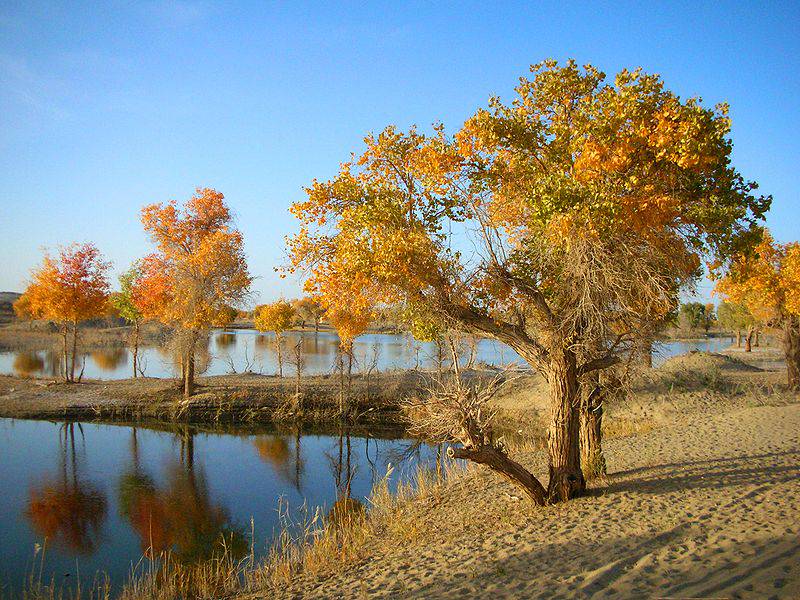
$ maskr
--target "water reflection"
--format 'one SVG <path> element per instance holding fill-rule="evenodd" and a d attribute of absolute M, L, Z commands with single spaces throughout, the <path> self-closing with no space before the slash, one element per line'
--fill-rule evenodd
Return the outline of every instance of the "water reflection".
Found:
<path fill-rule="evenodd" d="M 253 441 L 253 445 L 257 451 L 260 458 L 272 467 L 275 474 L 283 480 L 291 484 L 298 492 L 302 492 L 302 479 L 304 464 L 301 455 L 301 431 L 297 427 L 291 446 L 287 436 L 278 436 L 272 435 L 259 437 Z"/>
<path fill-rule="evenodd" d="M 135 429 L 131 443 L 132 463 L 131 469 L 121 477 L 119 488 L 119 510 L 138 537 L 140 547 L 145 555 L 151 558 L 169 550 L 177 560 L 188 563 L 209 559 L 224 548 L 238 559 L 247 552 L 248 546 L 244 532 L 231 524 L 229 514 L 225 507 L 212 501 L 204 469 L 194 465 L 194 434 L 186 427 L 177 435 L 181 445 L 180 461 L 171 463 L 167 469 L 166 481 L 160 486 L 142 468 L 139 460 Z"/>
<path fill-rule="evenodd" d="M 335 524 L 342 523 L 364 513 L 365 509 L 363 502 L 352 497 L 352 482 L 357 472 L 357 468 L 352 459 L 352 447 L 350 434 L 340 429 L 337 442 L 338 453 L 334 455 L 328 452 L 328 458 L 334 478 L 336 493 L 336 498 L 327 514 L 327 522 Z M 373 469 L 373 480 L 376 473 Z"/>
<path fill-rule="evenodd" d="M 271 375 L 277 371 L 277 359 L 273 335 L 247 330 L 213 332 L 209 337 L 199 343 L 196 358 L 196 372 L 211 375 L 221 375 L 233 372 L 251 371 Z M 432 343 L 418 343 L 408 335 L 364 334 L 354 342 L 354 373 L 421 368 L 433 370 L 450 367 L 449 352 Z M 287 357 L 299 341 L 302 354 L 305 374 L 313 375 L 333 373 L 337 359 L 339 340 L 335 334 L 328 332 L 286 332 L 284 343 Z M 13 373 L 24 376 L 39 376 L 58 377 L 61 372 L 61 356 L 58 350 L 0 352 L 0 374 Z M 467 338 L 461 345 L 461 366 L 524 364 L 521 358 L 510 348 L 492 340 Z M 125 347 L 93 351 L 86 357 L 84 378 L 114 379 L 130 377 L 128 351 Z M 148 377 L 172 377 L 181 373 L 179 354 L 172 344 L 140 348 L 139 358 Z M 665 342 L 657 345 L 653 362 L 657 366 L 669 357 L 695 350 L 718 352 L 732 344 L 730 338 L 713 338 L 694 342 Z"/>
<path fill-rule="evenodd" d="M 91 352 L 90 356 L 96 366 L 103 371 L 113 371 L 121 367 L 126 367 L 128 363 L 128 351 L 124 348 L 116 348 L 112 349 L 104 349 Z"/>
<path fill-rule="evenodd" d="M 78 469 L 79 464 L 75 444 L 75 423 L 67 423 L 62 425 L 59 431 L 60 461 L 60 473 L 44 482 L 29 489 L 29 497 L 25 514 L 33 529 L 41 538 L 80 555 L 92 554 L 99 545 L 103 525 L 107 511 L 107 499 L 97 485 L 79 476 Z"/>
<path fill-rule="evenodd" d="M 236 334 L 228 332 L 223 332 L 216 335 L 215 342 L 217 349 L 223 350 L 235 348 L 237 343 L 238 338 Z"/>
<path fill-rule="evenodd" d="M 335 520 L 362 513 L 361 503 L 391 464 L 390 490 L 418 464 L 434 466 L 435 452 L 425 446 L 407 465 L 400 461 L 414 444 L 408 440 L 357 437 L 342 429 L 330 434 L 312 434 L 296 429 L 277 431 L 269 427 L 219 430 L 169 424 L 133 428 L 99 424 L 61 424 L 38 421 L 0 419 L 0 470 L 5 488 L 0 496 L 0 529 L 4 538 L 0 548 L 0 580 L 20 588 L 31 568 L 29 549 L 47 539 L 44 578 L 69 576 L 75 580 L 77 559 L 83 584 L 89 583 L 98 570 L 106 571 L 117 586 L 144 555 L 151 558 L 170 550 L 177 561 L 192 561 L 211 556 L 220 549 L 223 535 L 227 548 L 244 553 L 252 542 L 258 557 L 267 551 L 279 524 L 278 505 L 283 501 L 291 520 L 303 520 L 303 505 Z M 251 518 L 254 524 L 253 539 L 249 539 Z"/>
<path fill-rule="evenodd" d="M 13 365 L 14 372 L 21 376 L 29 376 L 41 373 L 44 369 L 44 360 L 35 352 L 26 351 L 17 353 L 14 358 Z"/>

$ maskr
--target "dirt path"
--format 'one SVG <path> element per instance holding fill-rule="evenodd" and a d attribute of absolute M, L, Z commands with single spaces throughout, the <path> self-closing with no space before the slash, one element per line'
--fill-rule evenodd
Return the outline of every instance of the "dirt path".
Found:
<path fill-rule="evenodd" d="M 513 488 L 480 471 L 447 488 L 439 498 L 419 511 L 419 532 L 412 542 L 376 544 L 369 560 L 325 581 L 300 580 L 284 593 L 287 597 L 456 598 L 482 597 L 511 598 L 673 597 L 728 598 L 800 598 L 800 404 L 740 408 L 720 415 L 690 417 L 680 426 L 607 442 L 607 458 L 612 472 L 607 487 L 566 505 L 537 510 L 517 499 Z M 542 472 L 541 456 L 531 453 L 525 462 Z"/>

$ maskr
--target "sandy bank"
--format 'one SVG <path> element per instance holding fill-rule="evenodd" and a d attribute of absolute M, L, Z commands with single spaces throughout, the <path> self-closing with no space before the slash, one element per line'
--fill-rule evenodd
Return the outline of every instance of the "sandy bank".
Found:
<path fill-rule="evenodd" d="M 368 542 L 361 561 L 322 578 L 300 575 L 287 587 L 244 597 L 387 598 L 526 598 L 643 597 L 800 598 L 800 399 L 780 388 L 780 374 L 768 374 L 722 359 L 704 356 L 684 358 L 639 387 L 634 399 L 609 411 L 617 420 L 647 418 L 651 427 L 638 434 L 606 440 L 609 480 L 595 486 L 592 496 L 539 510 L 521 499 L 514 487 L 477 468 L 413 503 L 405 519 L 416 524 L 401 536 L 378 535 Z M 541 451 L 526 451 L 516 455 L 543 478 L 547 467 Z"/>

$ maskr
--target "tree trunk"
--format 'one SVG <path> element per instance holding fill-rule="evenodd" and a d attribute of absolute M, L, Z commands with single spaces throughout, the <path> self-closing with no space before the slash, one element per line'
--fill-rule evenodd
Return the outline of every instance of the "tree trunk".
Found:
<path fill-rule="evenodd" d="M 747 333 L 745 340 L 745 352 L 749 353 L 752 352 L 753 329 L 752 328 L 748 328 Z"/>
<path fill-rule="evenodd" d="M 66 382 L 70 382 L 69 375 L 69 365 L 68 358 L 69 354 L 68 349 L 68 325 L 64 324 L 62 329 L 63 337 L 63 375 Z"/>
<path fill-rule="evenodd" d="M 277 359 L 278 365 L 278 377 L 282 379 L 282 357 L 281 338 L 280 334 L 276 331 L 276 339 L 275 337 Z"/>
<path fill-rule="evenodd" d="M 77 345 L 78 329 L 78 325 L 77 321 L 73 321 L 73 338 L 71 354 L 70 372 L 70 376 L 69 381 L 74 382 L 74 376 L 76 357 Z"/>
<path fill-rule="evenodd" d="M 741 348 L 741 330 L 737 330 L 736 333 L 736 344 L 737 348 Z"/>
<path fill-rule="evenodd" d="M 598 371 L 589 375 L 585 384 L 582 388 L 580 448 L 581 448 L 581 464 L 584 477 L 588 479 L 605 476 L 607 472 L 606 462 L 602 451 L 602 430 L 603 402 L 605 394 L 604 388 L 600 384 Z"/>
<path fill-rule="evenodd" d="M 760 347 L 760 330 L 756 328 L 755 333 L 754 346 L 756 347 Z"/>
<path fill-rule="evenodd" d="M 800 390 L 800 318 L 796 317 L 789 317 L 784 326 L 784 331 L 783 342 L 787 371 L 788 385 L 791 390 Z"/>
<path fill-rule="evenodd" d="M 138 321 L 134 323 L 134 326 L 133 365 L 133 377 L 137 379 L 138 373 L 137 369 L 138 367 L 138 357 L 139 335 L 139 325 Z"/>
<path fill-rule="evenodd" d="M 567 350 L 551 353 L 548 377 L 550 392 L 551 420 L 548 432 L 549 470 L 550 479 L 548 484 L 547 497 L 549 502 L 566 501 L 583 493 L 585 489 L 585 482 L 580 464 L 579 431 L 579 391 L 575 354 Z"/>
<path fill-rule="evenodd" d="M 184 383 L 184 396 L 187 398 L 193 395 L 194 389 L 195 361 L 193 348 L 188 356 L 187 355 Z"/>
<path fill-rule="evenodd" d="M 469 460 L 487 466 L 521 488 L 537 505 L 544 506 L 546 502 L 546 493 L 544 487 L 528 470 L 518 463 L 512 460 L 504 453 L 492 446 L 487 445 L 477 449 L 448 447 L 448 455 L 452 458 Z"/>
<path fill-rule="evenodd" d="M 319 319 L 315 319 L 315 334 L 319 333 Z"/>
<path fill-rule="evenodd" d="M 651 342 L 646 344 L 644 348 L 643 364 L 648 368 L 653 368 L 653 343 Z"/>
<path fill-rule="evenodd" d="M 184 396 L 187 398 L 193 394 L 195 386 L 195 348 L 197 340 L 197 334 L 194 330 L 189 333 L 188 345 L 184 349 Z"/>

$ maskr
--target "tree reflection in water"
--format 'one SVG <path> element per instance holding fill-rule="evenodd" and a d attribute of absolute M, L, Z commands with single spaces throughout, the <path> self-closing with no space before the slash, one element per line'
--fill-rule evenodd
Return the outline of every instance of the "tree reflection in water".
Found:
<path fill-rule="evenodd" d="M 223 545 L 234 558 L 244 556 L 248 550 L 248 544 L 242 529 L 232 525 L 227 511 L 223 506 L 212 503 L 206 478 L 202 468 L 194 466 L 194 434 L 187 426 L 178 433 L 181 443 L 181 461 L 169 466 L 164 484 L 160 486 L 140 467 L 137 444 L 134 432 L 131 444 L 133 460 L 131 469 L 121 477 L 119 492 L 120 511 L 138 536 L 142 550 L 150 558 L 157 557 L 168 550 L 175 559 L 185 563 L 194 563 L 209 559 L 221 552 Z"/>
<path fill-rule="evenodd" d="M 304 464 L 301 455 L 301 429 L 297 427 L 294 434 L 294 448 L 292 453 L 289 442 L 289 436 L 278 436 L 272 435 L 262 436 L 253 441 L 253 445 L 256 449 L 261 459 L 271 465 L 274 471 L 280 478 L 294 486 L 298 492 L 302 492 L 302 479 Z"/>
<path fill-rule="evenodd" d="M 236 346 L 237 342 L 237 335 L 233 333 L 227 332 L 222 332 L 217 334 L 215 338 L 215 342 L 217 349 L 222 350 L 229 349 Z"/>
<path fill-rule="evenodd" d="M 327 454 L 333 473 L 336 490 L 336 499 L 327 515 L 327 522 L 333 524 L 339 524 L 364 513 L 365 509 L 363 503 L 351 496 L 351 485 L 357 471 L 357 465 L 353 465 L 352 456 L 351 438 L 349 432 L 340 427 L 337 444 L 338 448 L 337 455 Z"/>
<path fill-rule="evenodd" d="M 44 370 L 44 361 L 36 351 L 21 351 L 15 355 L 13 363 L 13 368 L 16 374 L 20 376 L 29 376 L 38 374 Z"/>
<path fill-rule="evenodd" d="M 78 463 L 75 445 L 75 423 L 65 423 L 59 430 L 59 441 L 61 460 L 59 476 L 38 486 L 31 487 L 25 514 L 34 530 L 48 542 L 53 543 L 76 554 L 85 555 L 91 554 L 98 548 L 107 511 L 107 500 L 101 490 L 89 481 L 80 477 L 78 473 Z M 78 424 L 82 436 L 82 427 Z"/>
<path fill-rule="evenodd" d="M 127 364 L 127 357 L 128 353 L 126 349 L 122 348 L 114 348 L 110 349 L 96 350 L 91 353 L 91 358 L 98 368 L 104 371 L 113 371 L 123 365 Z"/>

